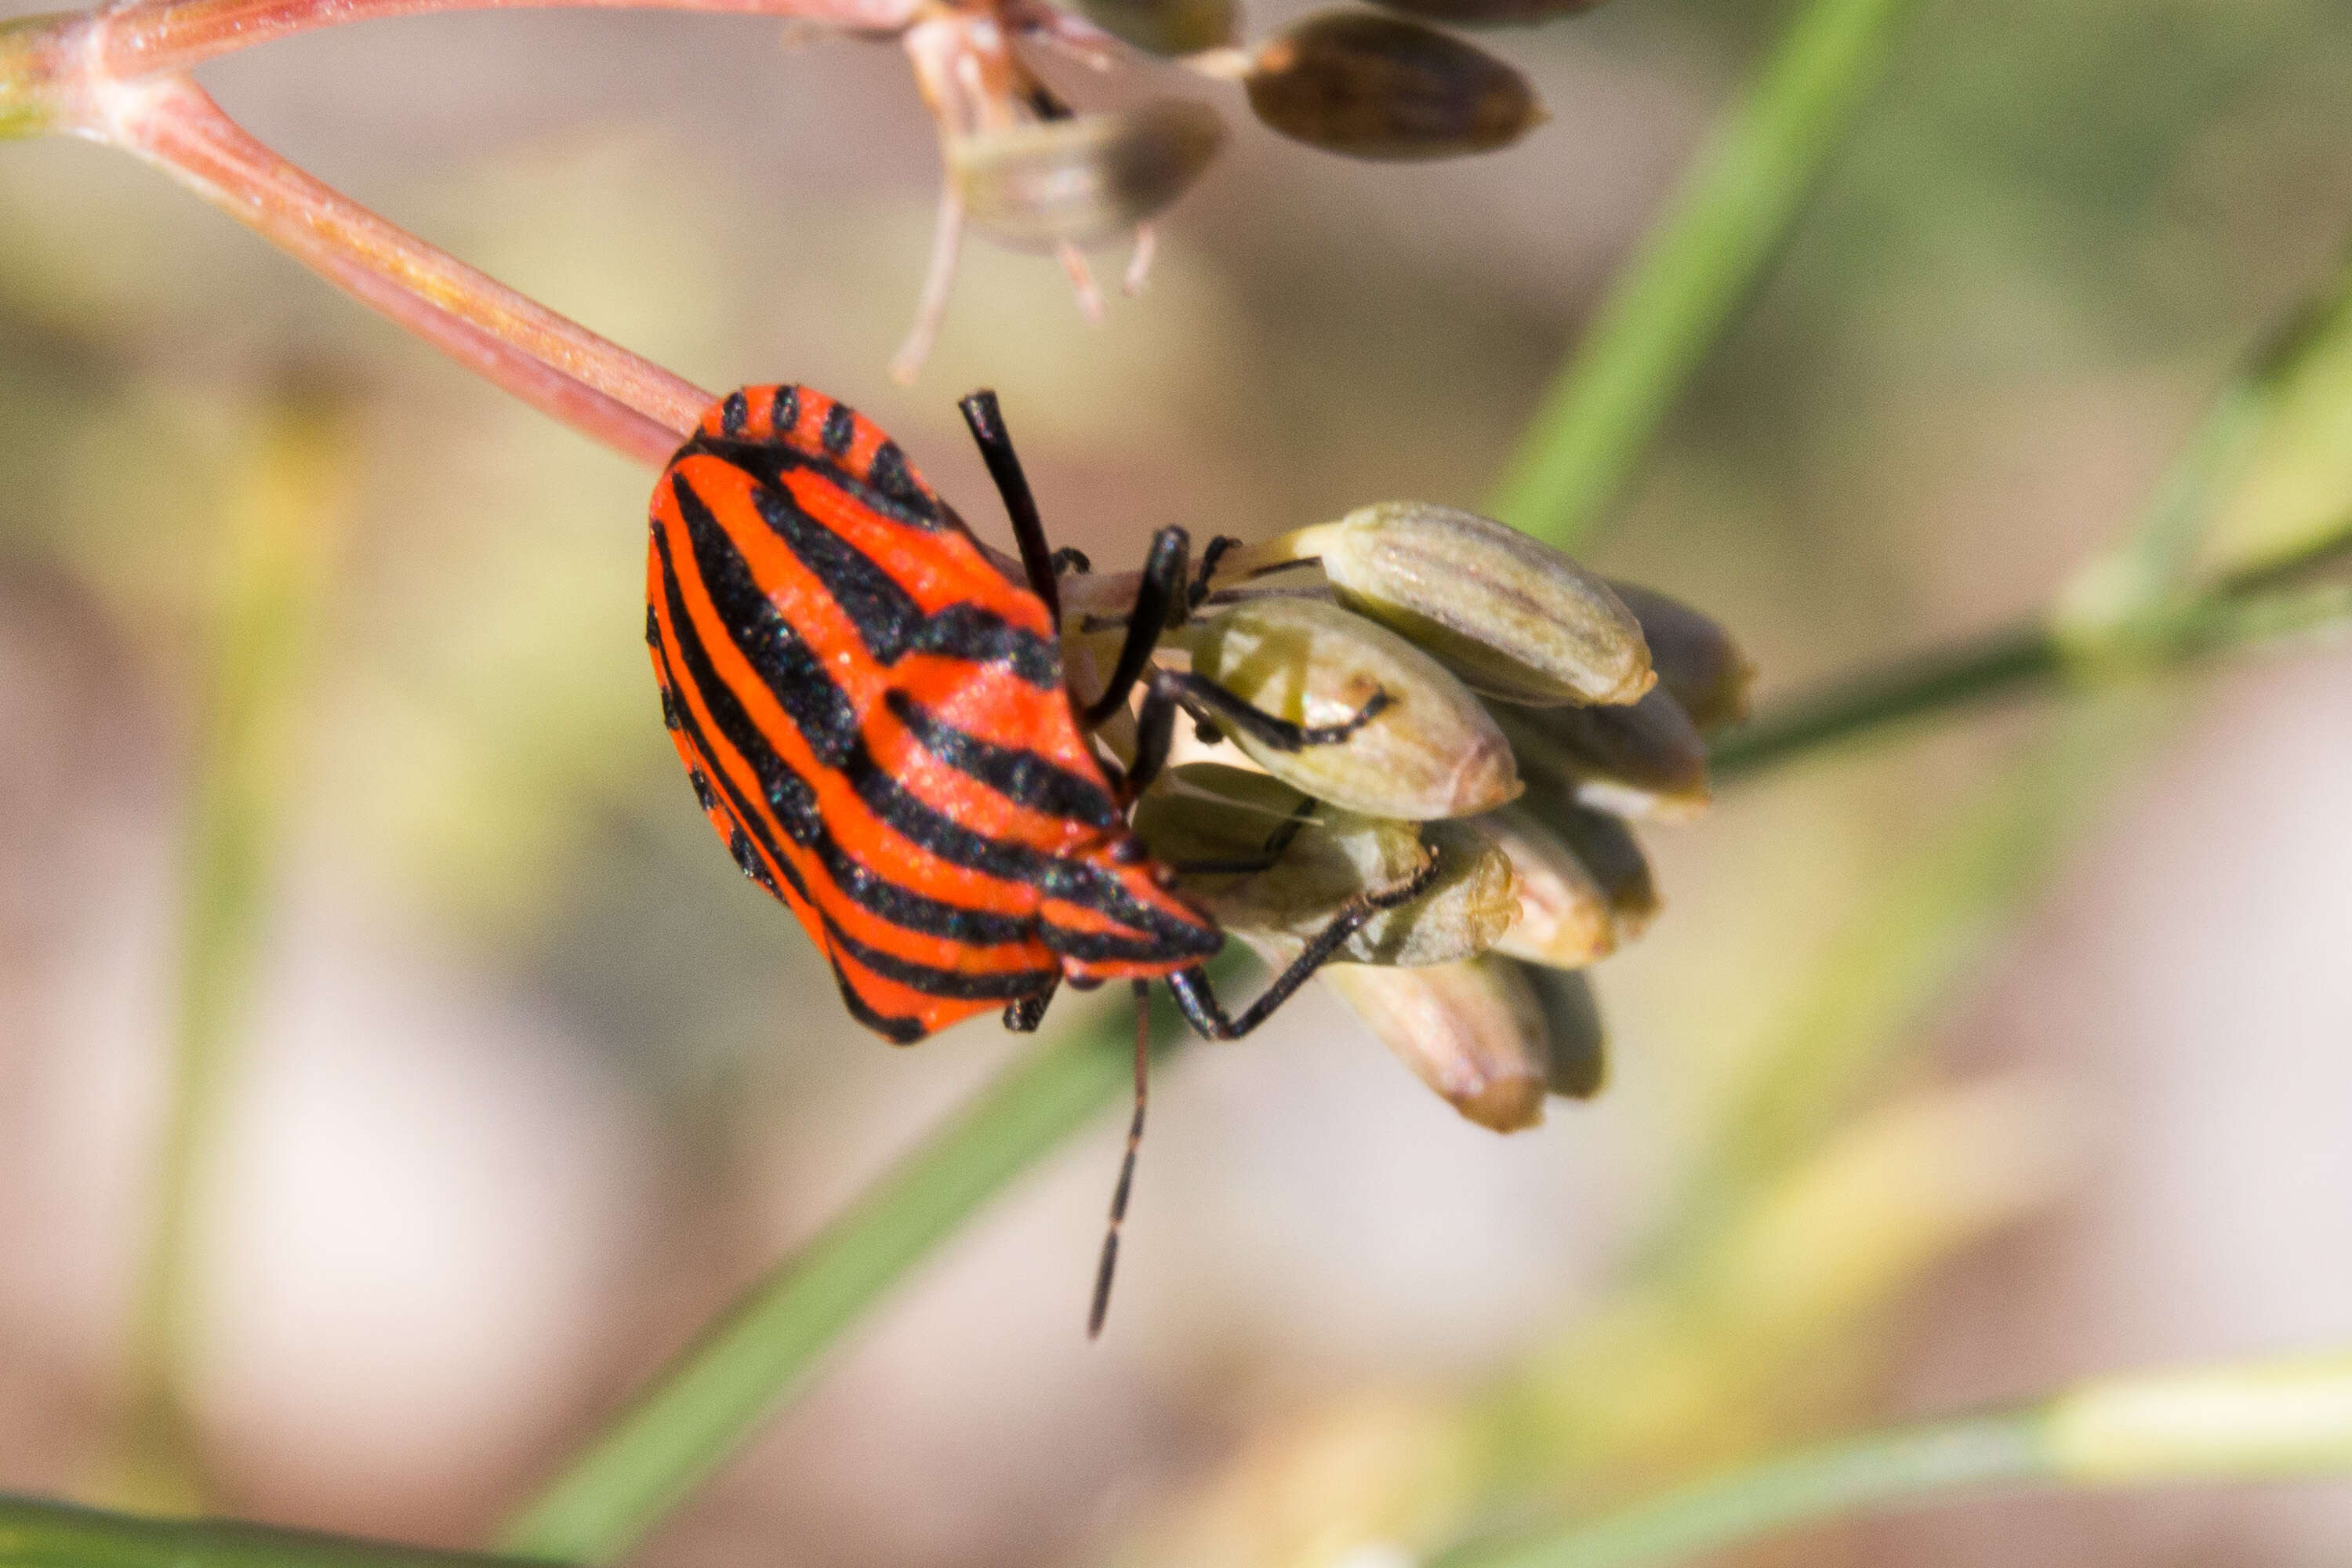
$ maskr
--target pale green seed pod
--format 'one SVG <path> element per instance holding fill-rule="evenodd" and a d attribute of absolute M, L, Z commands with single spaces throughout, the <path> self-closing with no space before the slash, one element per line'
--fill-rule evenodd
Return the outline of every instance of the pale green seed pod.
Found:
<path fill-rule="evenodd" d="M 1503 1133 L 1540 1125 L 1550 1073 L 1549 1026 L 1540 997 L 1524 971 L 1504 960 L 1475 960 L 1433 967 L 1407 969 L 1335 965 L 1321 971 L 1321 977 L 1412 1071 L 1469 1121 Z"/>
<path fill-rule="evenodd" d="M 1682 820 L 1703 813 L 1711 801 L 1707 746 L 1685 713 L 1666 691 L 1659 688 L 1632 706 L 1515 710 L 1508 723 L 1522 763 L 1533 774 L 1562 784 L 1579 803 L 1622 816 L 1639 819 Z"/>
<path fill-rule="evenodd" d="M 1547 1034 L 1547 1081 L 1553 1093 L 1580 1100 L 1591 1099 L 1604 1088 L 1607 1077 L 1606 1038 L 1601 1016 L 1587 978 L 1581 973 L 1537 965 L 1515 964 L 1500 958 L 1484 961 L 1509 966 L 1531 987 L 1542 1010 Z"/>
<path fill-rule="evenodd" d="M 1517 877 L 1520 910 L 1518 919 L 1492 944 L 1496 952 L 1535 963 L 1567 969 L 1581 968 L 1613 952 L 1620 942 L 1615 910 L 1609 892 L 1566 837 L 1552 828 L 1524 801 L 1476 819 L 1476 824 L 1506 854 Z"/>
<path fill-rule="evenodd" d="M 1127 43 L 1148 53 L 1163 56 L 1182 56 L 1232 44 L 1235 37 L 1238 8 L 1233 0 L 1081 0 L 1080 8 L 1087 18 Z"/>
<path fill-rule="evenodd" d="M 1282 134 L 1330 152 L 1375 160 L 1428 159 L 1496 149 L 1515 142 L 1546 117 L 1533 89 L 1515 68 L 1457 38 L 1418 24 L 1364 11 L 1326 11 L 1296 25 L 1260 48 L 1244 82 L 1251 103 L 1261 121 Z"/>
<path fill-rule="evenodd" d="M 1126 110 L 1024 124 L 954 138 L 947 147 L 948 173 L 972 226 L 1010 246 L 1047 250 L 1064 243 L 1084 246 L 1115 238 L 1171 206 L 1209 164 L 1223 137 L 1223 120 L 1209 104 L 1169 98 Z"/>
<path fill-rule="evenodd" d="M 1672 694 L 1701 733 L 1708 733 L 1746 718 L 1755 669 L 1718 622 L 1679 601 L 1643 586 L 1612 581 L 1609 585 L 1639 622 L 1660 684 Z"/>
<path fill-rule="evenodd" d="M 1396 630 L 1435 656 L 1475 690 L 1521 704 L 1631 703 L 1650 689 L 1654 679 L 1642 626 L 1609 585 L 1564 554 L 1503 523 L 1457 509 L 1402 500 L 1360 508 L 1338 522 L 1302 530 L 1285 541 L 1294 553 L 1318 557 L 1339 602 Z"/>
<path fill-rule="evenodd" d="M 1222 780 L 1195 766 L 1171 790 L 1156 790 L 1138 806 L 1135 827 L 1157 857 L 1186 871 L 1180 885 L 1226 930 L 1274 959 L 1287 959 L 1355 900 L 1409 882 L 1435 854 L 1439 866 L 1433 885 L 1409 903 L 1376 914 L 1340 948 L 1340 958 L 1356 963 L 1411 966 L 1455 962 L 1485 951 L 1519 915 L 1510 859 L 1475 826 L 1456 822 L 1418 824 L 1369 817 L 1324 805 L 1311 819 L 1299 815 L 1310 803 L 1268 777 L 1254 801 L 1223 793 L 1238 770 L 1213 768 Z"/>
<path fill-rule="evenodd" d="M 1416 820 L 1466 816 L 1495 808 L 1517 796 L 1521 788 L 1511 747 L 1487 709 L 1437 661 L 1396 634 L 1328 602 L 1274 596 L 1245 600 L 1171 631 L 1167 641 L 1190 652 L 1194 672 L 1272 717 L 1315 728 L 1351 723 L 1377 697 L 1382 705 L 1344 740 L 1284 752 L 1231 725 L 1228 736 L 1254 761 L 1277 777 L 1318 799 L 1370 816 Z"/>

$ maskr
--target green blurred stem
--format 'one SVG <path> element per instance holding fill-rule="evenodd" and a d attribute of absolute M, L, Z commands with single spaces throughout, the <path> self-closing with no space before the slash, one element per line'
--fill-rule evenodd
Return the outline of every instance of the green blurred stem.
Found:
<path fill-rule="evenodd" d="M 566 1561 L 604 1562 L 623 1552 L 743 1442 L 773 1408 L 809 1380 L 823 1357 L 904 1274 L 1019 1174 L 1113 1101 L 1131 1080 L 1133 1016 L 1123 994 L 1001 1075 L 976 1101 L 793 1258 L 782 1265 L 656 1377 L 634 1407 L 613 1425 L 504 1533 L 504 1546 L 524 1555 Z M 1167 1051 L 1181 1033 L 1171 1008 L 1153 1009 L 1154 1048 Z M 1076 1344 L 1089 1276 L 1075 1268 L 1070 1282 L 1073 1342 Z"/>
<path fill-rule="evenodd" d="M 231 480 L 188 834 L 173 1052 L 156 1171 L 153 1226 L 130 1336 L 131 1447 L 123 1483 L 133 1501 L 186 1501 L 178 1384 L 199 1290 L 196 1214 L 268 910 L 268 876 L 276 831 L 286 800 L 290 733 L 302 679 L 301 645 L 323 584 L 347 459 L 339 417 L 321 399 L 287 396 L 263 413 L 251 456 Z"/>
<path fill-rule="evenodd" d="M 224 1521 L 150 1519 L 48 1501 L 0 1495 L 0 1568 L 515 1568 L 499 1560 Z"/>
<path fill-rule="evenodd" d="M 1500 1549 L 1464 1550 L 1443 1559 L 1443 1568 L 1629 1568 L 1680 1562 L 1709 1550 L 1751 1542 L 1801 1525 L 1933 1500 L 1956 1491 L 2005 1482 L 2059 1488 L 2142 1485 L 2168 1481 L 2281 1478 L 2352 1469 L 2352 1357 L 2336 1356 L 2115 1379 L 2088 1384 L 2034 1405 L 1832 1442 L 1732 1470 L 1543 1539 Z"/>
<path fill-rule="evenodd" d="M 1723 114 L 1666 206 L 1600 308 L 1578 350 L 1547 393 L 1491 502 L 1492 513 L 1559 547 L 1570 548 L 1601 521 L 1647 452 L 1660 424 L 1782 245 L 1828 160 L 1849 131 L 1913 6 L 1913 0 L 1811 0 L 1741 97 Z"/>
<path fill-rule="evenodd" d="M 2301 584 L 2296 579 L 2339 562 L 2352 551 L 2352 524 L 2291 558 L 2231 575 L 2200 596 L 2137 613 L 2114 658 L 2078 631 L 2061 631 L 2041 622 L 2023 623 L 1947 649 L 1834 683 L 1814 694 L 1794 698 L 1717 739 L 1711 751 L 1711 767 L 1718 778 L 1749 773 L 1884 727 L 2011 696 L 2174 667 L 2260 643 L 2338 626 L 2352 619 L 2352 591 L 2336 584 Z"/>

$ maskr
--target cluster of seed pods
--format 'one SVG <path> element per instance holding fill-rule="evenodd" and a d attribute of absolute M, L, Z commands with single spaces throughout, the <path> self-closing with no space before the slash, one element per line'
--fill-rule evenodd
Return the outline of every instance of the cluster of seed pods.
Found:
<path fill-rule="evenodd" d="M 1159 858 L 1177 866 L 1247 866 L 1275 845 L 1281 853 L 1265 868 L 1186 873 L 1179 886 L 1227 931 L 1279 967 L 1350 902 L 1401 881 L 1435 853 L 1443 871 L 1426 893 L 1367 922 L 1319 974 L 1409 1066 L 1471 1121 L 1505 1131 L 1537 1124 L 1548 1094 L 1591 1095 L 1605 1073 L 1601 1025 L 1582 972 L 1643 931 L 1659 906 L 1649 868 L 1628 822 L 1691 817 L 1709 804 L 1706 732 L 1742 717 L 1751 668 L 1721 627 L 1700 612 L 1646 589 L 1608 582 L 1507 525 L 1454 509 L 1403 501 L 1372 506 L 1223 556 L 1207 600 L 1162 640 L 1193 669 L 1265 712 L 1306 725 L 1336 723 L 1381 692 L 1388 703 L 1343 742 L 1285 751 L 1235 731 L 1197 742 L 1138 805 L 1134 826 Z M 1065 626 L 1065 658 L 1079 688 L 1115 649 L 1116 635 L 1080 614 Z M 1125 584 L 1112 576 L 1069 580 L 1072 606 L 1117 605 Z"/>

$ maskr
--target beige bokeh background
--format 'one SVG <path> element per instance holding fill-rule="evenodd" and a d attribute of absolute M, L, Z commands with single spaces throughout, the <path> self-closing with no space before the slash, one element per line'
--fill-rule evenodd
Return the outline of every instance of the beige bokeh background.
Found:
<path fill-rule="evenodd" d="M 0 1487 L 100 1497 L 167 1037 L 197 678 L 219 534 L 274 398 L 297 383 L 343 410 L 351 489 L 289 751 L 267 954 L 203 1212 L 208 1300 L 193 1374 L 211 1502 L 224 1512 L 438 1542 L 472 1542 L 667 1352 L 1007 1057 L 986 1025 L 897 1053 L 849 1025 L 806 943 L 709 843 L 662 733 L 637 638 L 644 474 L 500 399 L 126 159 L 78 143 L 0 148 Z M 1087 330 L 1051 262 L 972 247 L 933 366 L 911 391 L 882 374 L 919 281 L 937 167 L 929 129 L 897 52 L 733 19 L 554 12 L 383 23 L 269 47 L 206 69 L 222 103 L 298 163 L 478 266 L 704 384 L 805 379 L 873 414 L 975 520 L 996 516 L 951 405 L 971 384 L 998 387 L 1056 537 L 1117 563 L 1163 523 L 1255 536 L 1395 496 L 1475 505 L 1596 293 L 1783 5 L 1619 0 L 1587 19 L 1491 40 L 1540 84 L 1555 118 L 1516 150 L 1457 165 L 1352 166 L 1237 124 L 1227 154 L 1165 226 L 1155 288 Z M 1597 978 L 1617 1041 L 1612 1091 L 1508 1141 L 1461 1123 L 1318 991 L 1248 1043 L 1192 1051 L 1160 1084 L 1111 1332 L 1088 1348 L 1078 1327 L 1117 1142 L 1108 1121 L 1034 1174 L 891 1301 L 821 1384 L 661 1535 L 648 1562 L 956 1566 L 1091 1561 L 1228 1462 L 1266 1422 L 1345 1396 L 1475 1380 L 1544 1339 L 1600 1291 L 1782 1004 L 1889 859 L 1931 833 L 2025 735 L 2012 714 L 1740 783 L 1704 824 L 1653 833 L 1668 915 Z M 2030 610 L 2127 518 L 2237 352 L 2325 266 L 2352 215 L 2352 19 L 2326 0 L 1931 2 L 1767 290 L 1696 386 L 1597 562 L 1717 610 L 1750 646 L 1769 692 Z M 2018 925 L 1930 1021 L 1943 1074 L 2030 1097 L 2032 1149 L 1973 1149 L 1985 1168 L 2034 1162 L 2021 1219 L 1906 1291 L 1819 1369 L 1838 1423 L 2030 1393 L 2077 1373 L 2327 1343 L 2352 1321 L 2352 663 L 2326 648 L 2259 658 L 2194 688 Z M 1973 1504 L 1805 1544 L 1789 1562 L 2316 1564 L 2352 1530 L 2340 1488 Z M 2346 446 L 2323 424 L 2284 456 L 2242 526 L 2326 500 Z"/>

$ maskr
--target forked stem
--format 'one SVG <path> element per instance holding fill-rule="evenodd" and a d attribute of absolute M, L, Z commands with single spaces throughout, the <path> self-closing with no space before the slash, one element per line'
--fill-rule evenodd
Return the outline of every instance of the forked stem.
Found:
<path fill-rule="evenodd" d="M 625 455 L 656 468 L 666 461 L 712 400 L 711 395 L 524 297 L 372 214 L 278 156 L 230 121 L 204 91 L 183 76 L 130 83 L 100 79 L 86 93 L 84 132 L 143 157 L 357 298 L 526 403 Z"/>
<path fill-rule="evenodd" d="M 365 20 L 454 11 L 517 8 L 658 9 L 783 17 L 854 30 L 896 30 L 912 20 L 919 0 L 149 0 L 103 12 L 105 39 L 97 64 L 108 76 L 122 80 L 181 70 L 226 53 L 316 28 Z"/>

